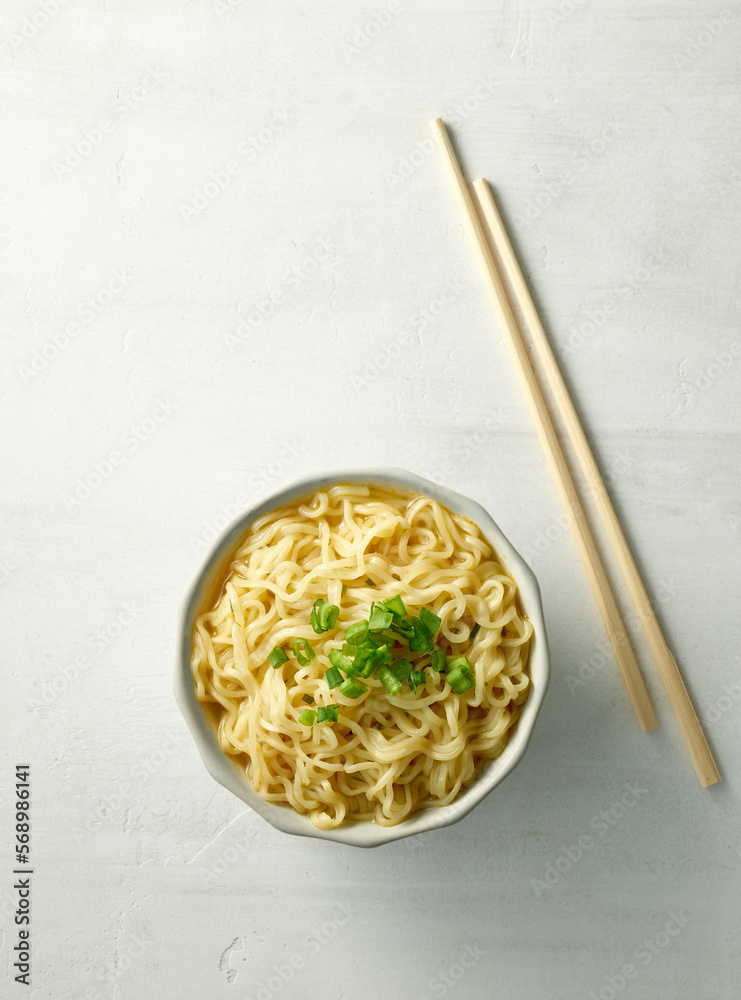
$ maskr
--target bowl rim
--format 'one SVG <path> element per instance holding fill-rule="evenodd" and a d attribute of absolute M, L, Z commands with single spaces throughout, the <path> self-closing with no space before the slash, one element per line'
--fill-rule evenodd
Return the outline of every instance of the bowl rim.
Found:
<path fill-rule="evenodd" d="M 362 847 L 372 847 L 458 823 L 514 769 L 526 751 L 550 680 L 550 661 L 540 589 L 534 573 L 485 508 L 477 501 L 401 468 L 388 466 L 379 468 L 334 470 L 304 476 L 273 492 L 246 508 L 213 540 L 179 606 L 174 695 L 207 770 L 215 780 L 238 797 L 274 827 L 286 833 Z M 531 688 L 513 733 L 502 753 L 485 767 L 477 779 L 448 805 L 423 809 L 395 826 L 383 827 L 371 822 L 348 823 L 330 830 L 318 830 L 307 817 L 282 804 L 267 802 L 254 790 L 236 764 L 219 747 L 213 727 L 195 693 L 190 668 L 193 624 L 203 601 L 223 565 L 233 552 L 253 521 L 275 508 L 325 487 L 346 482 L 373 484 L 430 496 L 455 513 L 463 515 L 478 526 L 516 582 L 523 607 L 534 628 L 529 667 Z"/>

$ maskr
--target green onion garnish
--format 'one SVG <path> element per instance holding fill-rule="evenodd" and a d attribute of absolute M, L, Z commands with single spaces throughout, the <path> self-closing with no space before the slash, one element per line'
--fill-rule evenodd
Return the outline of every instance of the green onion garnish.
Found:
<path fill-rule="evenodd" d="M 325 673 L 325 678 L 330 689 L 339 686 L 344 680 L 342 673 L 336 666 L 331 666 Z"/>
<path fill-rule="evenodd" d="M 473 673 L 473 669 L 465 656 L 460 656 L 448 662 L 448 668 L 446 678 L 447 682 L 455 693 L 461 694 L 475 685 L 475 679 Z"/>
<path fill-rule="evenodd" d="M 303 702 L 310 705 L 313 704 L 314 699 L 311 695 L 305 694 L 302 698 Z"/>
<path fill-rule="evenodd" d="M 316 720 L 317 714 L 314 710 L 305 709 L 299 714 L 298 721 L 303 725 L 312 726 Z"/>
<path fill-rule="evenodd" d="M 310 619 L 312 627 L 316 633 L 320 634 L 330 630 L 335 627 L 339 614 L 339 610 L 338 606 L 325 604 L 324 600 L 320 598 L 314 602 Z"/>
<path fill-rule="evenodd" d="M 409 640 L 409 649 L 412 651 L 431 652 L 433 648 L 433 644 L 432 637 L 423 623 L 420 617 L 414 617 L 407 619 L 413 630 L 413 634 Z"/>
<path fill-rule="evenodd" d="M 405 658 L 403 658 L 394 662 L 392 668 L 398 680 L 402 683 L 409 677 L 413 670 L 413 666 L 409 660 Z"/>
<path fill-rule="evenodd" d="M 430 611 L 425 607 L 423 607 L 420 612 L 419 616 L 421 623 L 425 628 L 430 636 L 433 637 L 437 634 L 441 624 L 441 618 Z"/>
<path fill-rule="evenodd" d="M 348 644 L 356 647 L 362 644 L 364 638 L 368 632 L 368 621 L 364 620 L 348 626 L 345 632 L 345 639 Z"/>
<path fill-rule="evenodd" d="M 378 672 L 379 679 L 388 694 L 393 695 L 402 687 L 401 682 L 391 668 L 387 666 L 383 666 Z"/>
<path fill-rule="evenodd" d="M 319 723 L 332 722 L 338 721 L 339 715 L 339 705 L 335 704 L 331 704 L 326 706 L 320 706 L 317 711 L 317 720 Z"/>
<path fill-rule="evenodd" d="M 360 682 L 356 681 L 351 678 L 347 678 L 339 687 L 339 692 L 349 698 L 357 698 L 359 697 L 368 691 L 368 687 Z"/>
<path fill-rule="evenodd" d="M 465 655 L 462 655 L 448 661 L 447 668 L 448 672 L 459 670 L 464 668 L 470 670 L 472 669 L 470 663 Z"/>
<path fill-rule="evenodd" d="M 307 640 L 303 638 L 299 638 L 294 641 L 293 646 L 293 653 L 300 666 L 308 666 L 315 657 L 315 653 L 309 644 Z"/>
<path fill-rule="evenodd" d="M 480 630 L 482 626 L 478 623 L 475 623 L 470 633 L 469 640 L 473 641 Z"/>
<path fill-rule="evenodd" d="M 382 631 L 390 626 L 394 617 L 391 611 L 384 610 L 384 607 L 372 605 L 368 625 L 369 631 L 373 632 Z"/>
<path fill-rule="evenodd" d="M 383 606 L 395 616 L 395 617 L 406 618 L 407 612 L 404 604 L 400 596 L 398 595 L 383 602 Z"/>
<path fill-rule="evenodd" d="M 389 627 L 393 631 L 406 638 L 408 638 L 414 635 L 414 629 L 408 621 L 404 620 L 397 620 L 395 619 Z"/>
<path fill-rule="evenodd" d="M 470 671 L 463 670 L 458 674 L 452 675 L 448 674 L 446 679 L 455 693 L 461 694 L 475 685 L 475 679 L 471 676 Z"/>
<path fill-rule="evenodd" d="M 275 647 L 268 657 L 268 660 L 273 668 L 276 669 L 280 667 L 283 663 L 288 662 L 289 658 L 284 649 L 280 647 Z"/>
<path fill-rule="evenodd" d="M 444 671 L 446 667 L 446 656 L 444 651 L 440 649 L 434 649 L 430 655 L 430 665 L 433 670 L 440 671 Z"/>
<path fill-rule="evenodd" d="M 424 683 L 425 679 L 425 675 L 424 672 L 413 670 L 409 673 L 408 682 L 411 689 L 416 692 L 418 686 Z"/>
<path fill-rule="evenodd" d="M 331 650 L 328 657 L 333 667 L 343 669 L 345 672 L 352 667 L 352 662 L 347 655 L 338 650 Z"/>

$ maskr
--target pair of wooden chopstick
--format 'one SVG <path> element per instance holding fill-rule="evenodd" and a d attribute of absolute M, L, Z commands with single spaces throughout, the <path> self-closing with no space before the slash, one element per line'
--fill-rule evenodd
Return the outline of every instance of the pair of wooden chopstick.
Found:
<path fill-rule="evenodd" d="M 706 787 L 720 781 L 720 775 L 674 659 L 666 643 L 543 328 L 487 182 L 480 178 L 473 185 L 481 215 L 485 220 L 512 293 L 530 331 L 540 361 L 582 468 L 678 723 L 701 785 Z M 644 733 L 658 725 L 644 682 L 573 481 L 508 299 L 500 272 L 442 119 L 430 123 L 440 145 L 467 227 L 487 277 L 494 308 L 508 344 L 539 437 L 558 490 L 631 703 Z"/>

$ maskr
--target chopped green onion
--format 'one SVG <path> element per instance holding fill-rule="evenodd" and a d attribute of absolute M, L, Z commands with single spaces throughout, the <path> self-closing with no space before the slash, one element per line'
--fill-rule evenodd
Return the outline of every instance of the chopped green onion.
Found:
<path fill-rule="evenodd" d="M 447 667 L 448 672 L 464 669 L 471 670 L 471 665 L 466 656 L 462 655 L 448 661 Z"/>
<path fill-rule="evenodd" d="M 318 616 L 318 611 L 324 604 L 324 599 L 319 598 L 313 603 L 310 619 L 311 626 L 316 633 L 320 633 L 324 631 L 324 629 L 320 627 Z"/>
<path fill-rule="evenodd" d="M 312 696 L 308 694 L 306 694 L 302 697 L 302 701 L 307 704 L 312 705 L 314 700 Z"/>
<path fill-rule="evenodd" d="M 394 695 L 402 686 L 400 681 L 393 670 L 387 666 L 383 666 L 378 673 L 379 678 L 388 695 Z"/>
<path fill-rule="evenodd" d="M 408 621 L 402 620 L 394 620 L 389 627 L 390 629 L 406 638 L 408 638 L 414 635 L 414 629 Z"/>
<path fill-rule="evenodd" d="M 366 585 L 371 587 L 375 586 L 374 582 L 370 577 L 366 577 L 364 581 Z"/>
<path fill-rule="evenodd" d="M 368 687 L 360 682 L 355 681 L 351 678 L 347 678 L 339 687 L 339 692 L 349 698 L 357 698 L 368 691 Z"/>
<path fill-rule="evenodd" d="M 268 660 L 273 668 L 276 669 L 280 667 L 283 663 L 288 662 L 289 658 L 284 649 L 280 647 L 275 647 L 268 657 Z"/>
<path fill-rule="evenodd" d="M 332 605 L 325 605 L 320 614 L 320 620 L 327 630 L 330 630 L 334 628 L 337 622 L 339 615 L 339 607 Z"/>
<path fill-rule="evenodd" d="M 475 680 L 469 671 L 464 668 L 460 672 L 448 673 L 445 678 L 454 692 L 460 695 L 475 685 Z"/>
<path fill-rule="evenodd" d="M 348 644 L 356 647 L 360 645 L 368 632 L 368 621 L 365 620 L 351 624 L 345 631 L 345 639 Z"/>
<path fill-rule="evenodd" d="M 316 633 L 320 634 L 330 630 L 335 627 L 339 614 L 339 608 L 335 605 L 327 605 L 320 597 L 313 604 L 310 620 L 312 627 Z"/>
<path fill-rule="evenodd" d="M 338 721 L 339 715 L 339 705 L 335 704 L 331 704 L 327 706 L 320 706 L 317 711 L 317 720 L 319 723 L 332 722 Z"/>
<path fill-rule="evenodd" d="M 353 676 L 368 677 L 374 671 L 374 664 L 370 656 L 375 653 L 374 647 L 362 647 L 357 652 L 351 664 L 347 669 L 348 676 Z"/>
<path fill-rule="evenodd" d="M 301 638 L 294 640 L 293 647 L 293 653 L 299 664 L 304 667 L 309 665 L 315 656 L 315 652 L 311 647 L 306 639 Z"/>
<path fill-rule="evenodd" d="M 424 672 L 413 670 L 409 673 L 408 682 L 411 689 L 416 692 L 417 687 L 425 682 L 425 676 Z"/>
<path fill-rule="evenodd" d="M 441 618 L 430 611 L 425 607 L 423 607 L 420 612 L 420 621 L 427 631 L 431 638 L 437 634 L 441 624 Z"/>
<path fill-rule="evenodd" d="M 316 720 L 317 714 L 314 710 L 305 709 L 299 714 L 298 721 L 303 725 L 312 726 Z"/>
<path fill-rule="evenodd" d="M 331 666 L 325 673 L 325 678 L 330 689 L 339 686 L 344 680 L 342 673 L 336 666 Z"/>
<path fill-rule="evenodd" d="M 368 625 L 369 631 L 373 632 L 382 631 L 390 626 L 394 617 L 391 611 L 384 610 L 382 607 L 372 605 Z"/>
<path fill-rule="evenodd" d="M 448 669 L 446 677 L 447 682 L 455 693 L 461 694 L 475 685 L 475 679 L 471 665 L 465 656 L 460 656 L 448 662 Z"/>
<path fill-rule="evenodd" d="M 474 640 L 481 628 L 481 626 L 479 623 L 475 623 L 470 633 L 469 640 L 472 641 Z"/>
<path fill-rule="evenodd" d="M 352 666 L 352 661 L 339 650 L 332 650 L 329 654 L 329 660 L 333 667 L 342 669 L 346 671 Z"/>
<path fill-rule="evenodd" d="M 419 617 L 413 617 L 408 620 L 413 630 L 413 635 L 409 640 L 409 647 L 411 651 L 431 652 L 433 648 L 433 644 L 432 637 Z"/>
<path fill-rule="evenodd" d="M 391 669 L 393 670 L 399 681 L 403 683 L 410 675 L 414 668 L 410 661 L 405 657 L 394 662 Z"/>
<path fill-rule="evenodd" d="M 440 649 L 434 649 L 430 655 L 430 665 L 433 670 L 440 671 L 444 671 L 446 667 L 446 656 L 444 651 Z"/>
<path fill-rule="evenodd" d="M 373 670 L 391 663 L 393 657 L 389 648 L 388 644 L 384 644 L 370 651 L 368 662 L 371 664 Z"/>
<path fill-rule="evenodd" d="M 400 596 L 397 595 L 383 602 L 383 606 L 395 616 L 395 617 L 406 618 L 407 612 L 404 604 Z"/>

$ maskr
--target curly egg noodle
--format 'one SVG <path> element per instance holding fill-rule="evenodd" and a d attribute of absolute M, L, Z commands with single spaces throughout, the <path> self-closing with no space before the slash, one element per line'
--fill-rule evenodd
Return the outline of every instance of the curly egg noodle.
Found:
<path fill-rule="evenodd" d="M 338 484 L 274 510 L 254 521 L 233 558 L 220 594 L 196 620 L 191 664 L 196 693 L 218 725 L 218 745 L 244 765 L 248 781 L 264 800 L 287 804 L 322 830 L 335 827 L 347 820 L 372 820 L 383 826 L 395 825 L 422 807 L 447 805 L 504 749 L 529 691 L 528 663 L 533 626 L 518 608 L 517 587 L 476 525 L 427 496 L 400 493 L 378 485 Z M 332 649 L 341 649 L 346 627 L 368 617 L 371 602 L 385 600 L 399 594 L 411 615 L 426 606 L 443 620 L 435 643 L 450 656 L 466 655 L 475 672 L 475 687 L 456 695 L 442 674 L 429 668 L 416 692 L 405 688 L 390 696 L 373 674 L 365 680 L 369 690 L 354 700 L 330 689 L 324 676 Z M 317 656 L 305 667 L 292 656 L 276 670 L 267 660 L 276 645 L 290 650 L 297 637 L 307 639 Z M 318 597 L 341 608 L 336 627 L 318 636 L 311 626 L 309 613 Z M 303 726 L 297 719 L 310 700 L 313 707 L 340 704 L 338 722 Z M 403 649 L 404 655 L 422 669 L 430 657 Z M 471 642 L 473 623 L 481 626 Z"/>

